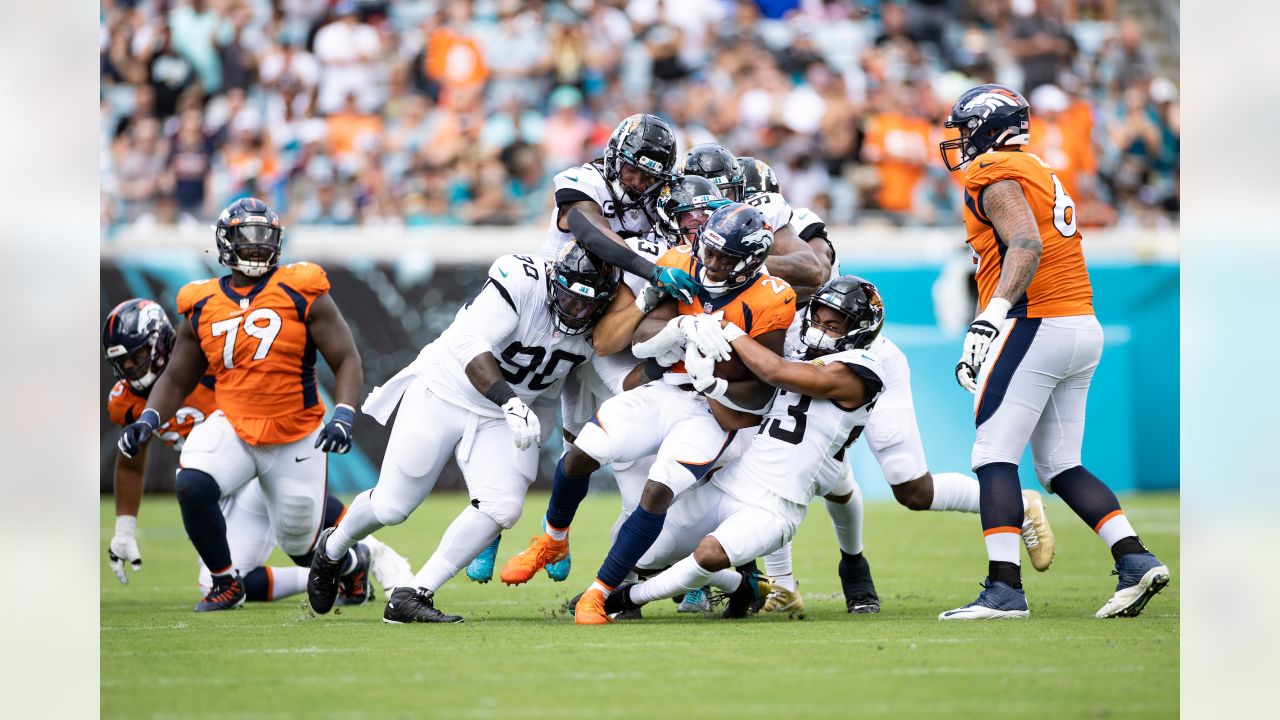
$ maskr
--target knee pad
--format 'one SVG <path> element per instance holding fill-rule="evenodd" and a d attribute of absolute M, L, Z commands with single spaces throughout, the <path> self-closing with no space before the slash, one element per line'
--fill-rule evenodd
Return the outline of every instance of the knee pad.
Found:
<path fill-rule="evenodd" d="M 573 445 L 593 459 L 602 466 L 612 465 L 614 458 L 613 444 L 607 433 L 597 424 L 593 422 L 585 424 Z"/>
<path fill-rule="evenodd" d="M 183 468 L 177 473 L 175 484 L 175 491 L 177 499 L 180 505 L 195 504 L 217 504 L 221 498 L 221 490 L 214 478 L 204 471 L 187 468 Z"/>
<path fill-rule="evenodd" d="M 487 515 L 503 529 L 508 530 L 515 526 L 523 512 L 523 500 L 511 499 L 500 499 L 498 500 L 472 500 L 473 505 L 479 510 Z"/>
<path fill-rule="evenodd" d="M 908 453 L 902 452 L 897 452 L 884 457 L 880 460 L 880 465 L 885 478 L 889 485 L 894 486 L 913 480 L 924 475 L 926 469 L 919 468 L 915 458 Z"/>
<path fill-rule="evenodd" d="M 287 494 L 280 498 L 276 509 L 277 535 L 281 549 L 290 556 L 305 554 L 309 549 L 314 536 L 319 530 L 318 519 L 315 514 L 316 504 L 315 499 L 304 495 Z"/>
<path fill-rule="evenodd" d="M 412 509 L 403 509 L 395 507 L 388 503 L 380 500 L 380 496 L 374 493 L 370 493 L 369 498 L 370 507 L 375 518 L 380 525 L 391 526 L 403 523 L 412 511 Z"/>

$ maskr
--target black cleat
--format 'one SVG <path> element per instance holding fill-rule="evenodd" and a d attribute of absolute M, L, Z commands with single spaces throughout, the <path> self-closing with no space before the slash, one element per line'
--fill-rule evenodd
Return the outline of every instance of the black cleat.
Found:
<path fill-rule="evenodd" d="M 234 574 L 215 576 L 210 591 L 201 601 L 194 606 L 195 612 L 204 612 L 233 609 L 242 606 L 246 600 L 246 594 L 241 577 L 237 571 Z"/>
<path fill-rule="evenodd" d="M 329 559 L 324 550 L 327 540 L 334 531 L 334 528 L 326 528 L 320 535 L 316 543 L 309 571 L 307 586 L 307 593 L 310 606 L 316 614 L 326 614 L 331 610 L 337 597 L 340 572 L 345 557 L 338 560 Z"/>
<path fill-rule="evenodd" d="M 421 623 L 461 623 L 465 620 L 461 616 L 446 614 L 435 608 L 433 601 L 433 593 L 422 588 L 398 587 L 393 591 L 384 611 L 383 623 L 394 624 Z"/>
<path fill-rule="evenodd" d="M 742 575 L 742 580 L 738 589 L 727 595 L 728 603 L 721 617 L 734 619 L 747 617 L 753 605 L 766 598 L 771 589 L 769 579 L 754 569 L 737 571 Z"/>
<path fill-rule="evenodd" d="M 847 612 L 855 614 L 879 613 L 880 609 L 880 602 L 873 583 L 869 564 L 862 554 L 850 555 L 842 551 L 838 571 L 846 604 Z"/>
<path fill-rule="evenodd" d="M 356 606 L 361 605 L 375 598 L 374 587 L 370 580 L 371 551 L 363 544 L 357 544 L 354 548 L 357 560 L 355 567 L 348 573 L 340 578 L 338 585 L 338 592 L 336 604 L 340 606 Z"/>

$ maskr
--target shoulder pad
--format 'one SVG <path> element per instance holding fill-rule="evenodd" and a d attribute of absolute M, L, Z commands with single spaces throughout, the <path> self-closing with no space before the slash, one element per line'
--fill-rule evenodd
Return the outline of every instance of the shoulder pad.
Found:
<path fill-rule="evenodd" d="M 176 303 L 179 314 L 185 315 L 190 312 L 192 306 L 199 300 L 217 290 L 215 279 L 210 278 L 202 280 L 189 282 L 180 289 L 177 295 Z"/>
<path fill-rule="evenodd" d="M 282 266 L 277 276 L 278 280 L 299 292 L 312 297 L 318 296 L 329 291 L 330 287 L 326 272 L 320 265 L 310 262 L 300 261 Z"/>
<path fill-rule="evenodd" d="M 970 161 L 965 168 L 965 185 L 971 189 L 978 189 L 1005 179 L 1019 179 L 1025 176 L 1032 165 L 1041 165 L 1038 159 L 1028 153 L 1000 151 L 982 154 Z"/>

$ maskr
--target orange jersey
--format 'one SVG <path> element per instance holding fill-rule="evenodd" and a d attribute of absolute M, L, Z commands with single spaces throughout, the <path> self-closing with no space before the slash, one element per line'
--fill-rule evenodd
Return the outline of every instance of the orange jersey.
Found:
<path fill-rule="evenodd" d="M 998 285 L 1006 245 L 982 210 L 981 193 L 986 186 L 1002 180 L 1011 179 L 1019 183 L 1037 221 L 1043 246 L 1039 265 L 1025 294 L 1014 302 L 1008 317 L 1043 318 L 1093 314 L 1092 290 L 1082 250 L 1073 201 L 1049 166 L 1034 154 L 1017 151 L 1000 151 L 982 154 L 970 161 L 964 170 L 965 190 L 965 222 L 969 244 L 977 256 L 977 280 L 981 306 L 986 307 Z"/>
<path fill-rule="evenodd" d="M 863 145 L 874 160 L 880 175 L 880 186 L 876 194 L 878 206 L 887 211 L 905 212 L 913 209 L 915 188 L 925 175 L 924 165 L 936 145 L 931 145 L 931 126 L 923 119 L 905 116 L 897 113 L 885 113 L 871 118 Z"/>
<path fill-rule="evenodd" d="M 209 362 L 209 372 L 216 377 L 216 402 L 242 440 L 254 445 L 287 443 L 300 439 L 316 429 L 325 414 L 325 406 L 319 397 L 315 371 L 316 350 L 306 325 L 313 302 L 330 289 L 326 274 L 319 265 L 300 262 L 279 267 L 248 288 L 232 288 L 230 276 L 189 283 L 178 292 L 177 308 L 186 317 Z"/>
<path fill-rule="evenodd" d="M 796 293 L 786 281 L 762 271 L 757 278 L 737 289 L 714 298 L 703 291 L 696 296 L 691 305 L 678 300 L 679 314 L 686 315 L 723 311 L 725 320 L 733 323 L 755 338 L 774 330 L 786 330 L 794 320 Z M 695 275 L 694 260 L 691 247 L 682 245 L 669 250 L 657 261 L 660 266 L 682 269 L 691 275 Z M 686 372 L 681 360 L 671 367 L 671 372 L 678 373 Z"/>
<path fill-rule="evenodd" d="M 202 422 L 216 410 L 214 387 L 216 379 L 210 375 L 205 375 L 192 393 L 184 400 L 183 405 L 172 417 L 157 429 L 155 435 L 166 444 L 179 449 L 187 436 L 196 425 Z M 108 397 L 107 406 L 111 421 L 123 427 L 136 421 L 146 407 L 147 398 L 134 392 L 124 381 L 118 381 L 113 387 Z"/>

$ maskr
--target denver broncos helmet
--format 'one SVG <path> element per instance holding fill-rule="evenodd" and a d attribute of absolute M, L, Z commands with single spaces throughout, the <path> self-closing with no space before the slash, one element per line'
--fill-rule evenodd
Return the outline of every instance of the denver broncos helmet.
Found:
<path fill-rule="evenodd" d="M 236 200 L 223 211 L 214 226 L 220 264 L 251 277 L 259 277 L 278 266 L 283 230 L 278 216 L 262 201 L 256 198 L 249 197 Z"/>
<path fill-rule="evenodd" d="M 102 344 L 104 353 L 117 379 L 124 381 L 137 393 L 146 393 L 166 367 L 175 341 L 174 329 L 162 307 L 149 299 L 135 298 L 120 303 L 109 313 L 102 330 Z"/>
<path fill-rule="evenodd" d="M 751 282 L 760 271 L 772 247 L 774 239 L 773 232 L 762 213 L 752 206 L 735 202 L 718 208 L 700 229 L 693 243 L 692 251 L 694 258 L 695 278 L 704 289 L 713 292 L 732 290 Z M 725 281 L 711 281 L 708 271 L 723 272 L 727 265 L 730 274 Z"/>
<path fill-rule="evenodd" d="M 857 276 L 846 275 L 833 278 L 818 289 L 805 309 L 802 319 L 800 340 L 806 349 L 806 359 L 811 359 L 835 352 L 854 349 L 866 349 L 878 336 L 884 323 L 885 313 L 883 300 L 873 284 Z M 826 307 L 839 313 L 843 318 L 839 327 L 828 327 L 840 333 L 838 337 L 826 334 L 817 319 L 818 307 Z"/>
<path fill-rule="evenodd" d="M 958 170 L 978 155 L 1004 145 L 1025 145 L 1029 139 L 1029 104 L 1020 94 L 1004 86 L 993 84 L 984 84 L 968 90 L 957 100 L 943 126 L 949 128 L 959 128 L 960 137 L 938 143 L 944 162 L 949 171 Z M 959 159 L 953 164 L 950 151 L 957 151 Z"/>

